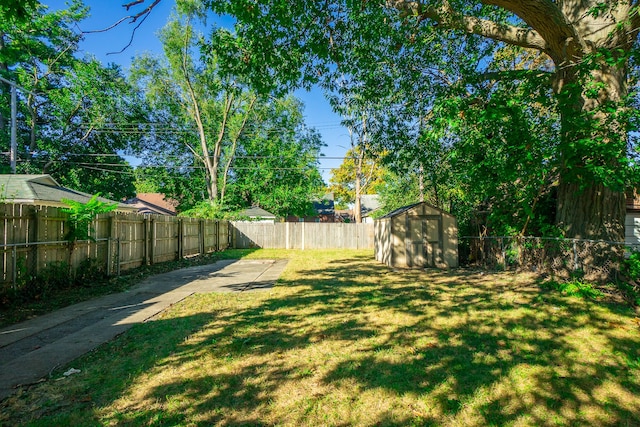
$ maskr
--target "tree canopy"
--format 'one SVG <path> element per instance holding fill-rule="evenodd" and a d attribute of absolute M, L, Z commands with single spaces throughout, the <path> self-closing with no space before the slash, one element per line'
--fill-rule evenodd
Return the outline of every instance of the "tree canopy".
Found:
<path fill-rule="evenodd" d="M 180 201 L 182 209 L 197 208 L 192 213 L 208 212 L 206 206 L 214 213 L 241 207 L 262 206 L 279 215 L 294 214 L 305 215 L 311 206 L 311 201 L 323 184 L 316 165 L 322 144 L 318 134 L 305 126 L 300 102 L 290 96 L 273 96 L 258 92 L 240 76 L 224 72 L 216 54 L 198 48 L 212 42 L 204 35 L 198 33 L 192 22 L 198 15 L 188 8 L 185 13 L 174 16 L 160 34 L 164 49 L 164 56 L 143 55 L 134 60 L 130 79 L 144 92 L 152 110 L 152 122 L 140 155 L 143 160 L 140 177 L 147 185 L 155 181 L 157 190 Z"/>
<path fill-rule="evenodd" d="M 69 8 L 51 12 L 37 2 L 25 4 L 23 8 L 29 19 L 0 21 L 0 76 L 21 85 L 18 93 L 18 135 L 17 170 L 23 173 L 49 173 L 62 184 L 90 193 L 102 193 L 105 197 L 120 198 L 133 195 L 134 188 L 130 176 L 132 170 L 120 154 L 136 144 L 135 135 L 123 133 L 114 123 L 139 122 L 144 120 L 144 107 L 125 79 L 119 67 L 112 65 L 104 66 L 92 57 L 78 58 L 78 46 L 81 36 L 72 27 L 87 16 L 88 10 L 79 0 L 70 2 Z M 0 127 L 3 131 L 0 140 L 4 152 L 8 152 L 9 86 L 3 83 L 0 87 L 0 95 L 5 101 L 0 108 Z"/>
<path fill-rule="evenodd" d="M 475 128 L 467 119 L 467 110 L 477 108 L 470 116 L 492 123 L 499 117 L 523 130 L 544 127 L 546 135 L 554 135 L 547 152 L 532 151 L 531 161 L 546 172 L 534 180 L 527 179 L 531 188 L 519 197 L 528 201 L 528 210 L 541 195 L 538 184 L 555 194 L 555 224 L 564 236 L 623 240 L 625 188 L 636 185 L 634 151 L 630 131 L 635 129 L 636 76 L 637 39 L 640 22 L 636 1 L 564 2 L 512 0 L 388 1 L 353 1 L 209 0 L 202 2 L 210 11 L 233 16 L 238 20 L 233 32 L 219 28 L 208 49 L 216 50 L 234 70 L 250 76 L 265 89 L 320 83 L 330 90 L 335 89 L 336 73 L 358 82 L 362 96 L 396 106 L 419 103 L 422 117 L 434 124 L 433 120 L 445 120 L 450 138 L 458 142 Z M 519 159 L 518 149 L 527 150 L 527 143 L 518 148 L 521 140 L 512 140 L 516 134 L 500 134 L 511 159 Z M 505 109 L 522 103 L 530 106 L 519 118 Z M 486 144 L 499 158 L 498 145 L 486 137 Z M 538 93 L 546 97 L 539 107 L 530 102 Z M 519 169 L 505 158 L 504 167 Z M 494 112 L 480 110 L 487 106 Z M 396 94 L 407 96 L 400 101 Z"/>

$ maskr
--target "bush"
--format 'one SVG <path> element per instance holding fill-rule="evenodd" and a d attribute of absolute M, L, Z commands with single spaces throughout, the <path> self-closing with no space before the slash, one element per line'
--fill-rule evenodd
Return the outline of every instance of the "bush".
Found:
<path fill-rule="evenodd" d="M 22 288 L 18 290 L 19 294 L 24 298 L 31 299 L 41 299 L 47 296 L 53 291 L 69 287 L 72 283 L 71 277 L 69 277 L 69 267 L 67 263 L 61 261 L 59 262 L 53 262 L 49 264 L 34 278 L 26 282 Z"/>
<path fill-rule="evenodd" d="M 598 299 L 605 295 L 603 292 L 595 288 L 594 285 L 575 278 L 566 282 L 547 281 L 542 286 L 543 288 L 555 290 L 559 291 L 566 295 L 592 299 Z"/>
<path fill-rule="evenodd" d="M 106 269 L 104 263 L 95 258 L 88 258 L 81 262 L 76 271 L 74 282 L 79 286 L 89 287 L 97 283 L 100 283 L 107 278 Z"/>
<path fill-rule="evenodd" d="M 621 268 L 621 272 L 627 277 L 632 280 L 637 281 L 640 276 L 640 252 L 636 251 L 631 251 L 629 257 L 622 262 Z"/>

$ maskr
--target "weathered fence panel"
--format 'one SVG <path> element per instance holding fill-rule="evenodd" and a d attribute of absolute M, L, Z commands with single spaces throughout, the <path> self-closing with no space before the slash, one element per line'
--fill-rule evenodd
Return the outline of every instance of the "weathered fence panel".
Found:
<path fill-rule="evenodd" d="M 341 223 L 296 223 L 288 222 L 282 223 L 232 222 L 232 236 L 233 246 L 240 249 L 257 248 L 296 249 L 374 249 L 374 231 L 373 224 Z"/>
<path fill-rule="evenodd" d="M 0 232 L 3 238 L 0 242 L 3 270 L 0 286 L 15 285 L 35 276 L 56 262 L 64 262 L 71 266 L 73 272 L 88 259 L 94 259 L 105 268 L 108 275 L 147 264 L 158 263 L 221 250 L 229 248 L 229 225 L 227 221 L 221 221 L 115 212 L 99 215 L 92 225 L 94 241 L 76 242 L 72 247 L 65 238 L 68 231 L 68 215 L 59 208 L 14 204 L 0 204 Z"/>

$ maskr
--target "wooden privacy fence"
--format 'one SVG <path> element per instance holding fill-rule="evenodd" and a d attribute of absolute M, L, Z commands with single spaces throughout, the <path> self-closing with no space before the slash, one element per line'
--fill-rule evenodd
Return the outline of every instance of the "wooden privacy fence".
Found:
<path fill-rule="evenodd" d="M 258 248 L 309 249 L 374 249 L 374 224 L 362 223 L 306 223 L 302 222 L 294 223 L 289 222 L 279 223 L 239 222 L 232 222 L 232 246 L 239 249 Z"/>
<path fill-rule="evenodd" d="M 67 215 L 61 208 L 14 204 L 0 204 L 0 225 L 3 272 L 2 280 L 4 284 L 13 284 L 36 276 L 53 263 L 60 262 L 70 263 L 74 272 L 86 259 L 92 258 L 105 267 L 106 273 L 110 275 L 143 265 L 163 262 L 226 249 L 230 243 L 229 223 L 225 221 L 173 217 L 157 215 L 142 215 L 135 213 L 111 213 L 99 215 L 93 223 L 95 241 L 77 242 L 72 252 L 65 236 L 68 230 Z"/>

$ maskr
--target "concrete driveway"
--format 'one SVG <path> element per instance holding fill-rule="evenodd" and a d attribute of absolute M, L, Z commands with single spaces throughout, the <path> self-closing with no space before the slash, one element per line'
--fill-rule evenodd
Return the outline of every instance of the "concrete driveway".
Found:
<path fill-rule="evenodd" d="M 286 265 L 286 260 L 222 260 L 212 264 L 178 270 L 150 277 L 127 291 L 80 303 L 0 330 L 0 400 L 6 398 L 20 386 L 45 381 L 55 368 L 68 363 L 83 354 L 112 339 L 134 325 L 148 320 L 170 306 L 195 293 L 260 291 L 272 287 Z"/>

